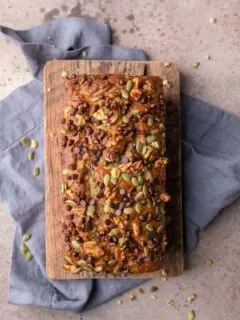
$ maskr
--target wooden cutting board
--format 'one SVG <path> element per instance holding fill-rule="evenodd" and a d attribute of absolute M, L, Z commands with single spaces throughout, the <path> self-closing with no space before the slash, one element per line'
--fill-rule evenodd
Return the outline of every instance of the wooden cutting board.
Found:
<path fill-rule="evenodd" d="M 183 273 L 183 248 L 182 205 L 181 168 L 180 129 L 180 95 L 179 72 L 178 67 L 174 64 L 164 68 L 164 62 L 156 61 L 145 62 L 139 61 L 116 61 L 64 60 L 58 60 L 47 63 L 44 70 L 44 123 L 45 145 L 45 202 L 46 224 L 46 270 L 49 278 L 56 279 L 99 278 L 141 278 L 162 277 L 161 270 L 150 273 L 143 274 L 113 275 L 101 273 L 90 273 L 85 271 L 80 274 L 75 275 L 63 269 L 63 257 L 61 249 L 62 245 L 61 222 L 61 180 L 60 141 L 58 132 L 60 120 L 64 107 L 64 81 L 61 76 L 62 71 L 67 71 L 69 75 L 73 73 L 80 74 L 103 74 L 126 73 L 133 75 L 156 75 L 164 79 L 168 80 L 168 85 L 164 87 L 164 93 L 167 99 L 167 155 L 170 159 L 170 163 L 167 167 L 167 192 L 172 195 L 172 199 L 169 203 L 166 209 L 166 213 L 169 217 L 168 232 L 169 243 L 164 263 L 164 268 L 166 269 L 169 276 L 175 276 Z"/>

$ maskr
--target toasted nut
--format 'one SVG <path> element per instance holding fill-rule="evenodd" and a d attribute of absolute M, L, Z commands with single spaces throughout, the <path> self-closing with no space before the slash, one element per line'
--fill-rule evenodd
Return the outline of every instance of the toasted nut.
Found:
<path fill-rule="evenodd" d="M 128 99 L 129 97 L 129 95 L 128 91 L 124 90 L 126 89 L 121 89 L 121 94 L 123 98 Z"/>
<path fill-rule="evenodd" d="M 20 250 L 23 255 L 26 255 L 29 250 L 27 246 L 26 245 L 22 243 L 20 246 Z"/>
<path fill-rule="evenodd" d="M 125 209 L 124 207 L 124 213 L 127 214 L 132 214 L 134 211 L 134 209 L 130 207 L 126 207 Z"/>
<path fill-rule="evenodd" d="M 153 227 L 152 224 L 147 224 L 146 226 L 146 230 L 151 231 L 153 231 Z"/>
<path fill-rule="evenodd" d="M 105 174 L 104 177 L 103 181 L 106 187 L 107 186 L 110 184 L 111 180 L 111 175 L 109 174 Z"/>
<path fill-rule="evenodd" d="M 75 201 L 71 200 L 67 200 L 66 199 L 65 204 L 71 207 L 72 208 L 76 206 L 77 204 Z"/>
<path fill-rule="evenodd" d="M 116 179 L 119 178 L 119 177 L 121 173 L 122 172 L 118 169 L 120 168 L 113 168 L 111 171 L 111 173 L 112 177 Z"/>
<path fill-rule="evenodd" d="M 138 153 L 141 153 L 143 149 L 143 144 L 141 143 L 142 142 L 138 140 L 136 144 L 136 149 Z"/>
<path fill-rule="evenodd" d="M 122 173 L 122 178 L 127 181 L 131 181 L 131 176 L 130 175 L 126 173 Z"/>
<path fill-rule="evenodd" d="M 69 175 L 73 173 L 72 170 L 66 169 L 64 169 L 62 173 L 64 175 Z"/>
<path fill-rule="evenodd" d="M 94 102 L 98 101 L 102 99 L 103 99 L 103 95 L 101 94 L 97 94 L 99 95 L 94 95 L 96 96 L 92 97 L 91 101 Z"/>
<path fill-rule="evenodd" d="M 67 264 L 64 264 L 63 267 L 65 270 L 70 270 L 71 266 Z"/>
<path fill-rule="evenodd" d="M 84 260 L 79 260 L 75 263 L 78 263 L 76 264 L 83 267 L 87 267 L 88 265 L 88 263 Z M 65 258 L 66 260 L 66 257 Z"/>
<path fill-rule="evenodd" d="M 135 187 L 139 186 L 139 183 L 138 178 L 134 177 L 133 176 L 131 183 L 132 181 L 132 183 Z"/>
<path fill-rule="evenodd" d="M 74 239 L 71 243 L 74 249 L 78 252 L 80 251 L 81 247 L 80 243 L 75 240 Z"/>
<path fill-rule="evenodd" d="M 136 202 L 140 200 L 144 197 L 144 193 L 141 191 L 137 193 L 134 199 Z"/>
<path fill-rule="evenodd" d="M 157 230 L 157 233 L 160 234 L 164 229 L 163 225 L 160 225 Z"/>
<path fill-rule="evenodd" d="M 31 234 L 24 234 L 22 239 L 23 239 L 24 242 L 26 242 L 31 238 Z"/>
<path fill-rule="evenodd" d="M 40 174 L 40 169 L 41 168 L 37 167 L 35 169 L 34 167 L 33 173 L 32 171 L 33 176 L 39 176 Z"/>
<path fill-rule="evenodd" d="M 194 320 L 195 318 L 195 312 L 196 311 L 192 310 L 188 312 L 188 320 Z"/>
<path fill-rule="evenodd" d="M 209 266 L 213 265 L 214 262 L 212 261 L 214 260 L 208 259 L 206 262 L 207 265 Z"/>
<path fill-rule="evenodd" d="M 102 272 L 103 271 L 103 267 L 99 266 L 100 267 L 96 267 L 95 270 L 94 268 L 95 272 Z"/>
<path fill-rule="evenodd" d="M 144 184 L 144 178 L 141 176 L 139 176 L 138 179 L 139 184 L 142 185 Z"/>
<path fill-rule="evenodd" d="M 135 209 L 137 213 L 141 213 L 143 209 L 143 208 L 140 202 L 137 202 L 135 206 Z"/>
<path fill-rule="evenodd" d="M 144 252 L 146 256 L 149 256 L 150 252 L 150 251 L 148 247 L 144 247 Z"/>
<path fill-rule="evenodd" d="M 192 68 L 196 69 L 197 68 L 200 66 L 200 62 L 196 61 L 192 62 Z"/>
<path fill-rule="evenodd" d="M 152 127 L 151 126 L 153 125 L 154 121 L 153 117 L 149 117 L 148 120 L 148 126 Z"/>
<path fill-rule="evenodd" d="M 151 135 L 147 137 L 146 140 L 148 144 L 150 144 L 155 141 L 156 141 L 156 136 L 152 135 Z"/>
<path fill-rule="evenodd" d="M 148 189 L 146 185 L 143 185 L 143 190 L 142 188 L 143 192 L 143 193 L 146 199 L 148 196 Z"/>
<path fill-rule="evenodd" d="M 23 138 L 21 141 L 21 143 L 25 146 L 29 147 L 31 143 L 30 139 L 26 138 Z"/>

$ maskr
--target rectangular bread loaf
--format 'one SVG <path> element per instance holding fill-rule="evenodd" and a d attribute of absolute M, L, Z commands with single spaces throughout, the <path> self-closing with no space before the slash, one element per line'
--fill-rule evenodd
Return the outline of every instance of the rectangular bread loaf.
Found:
<path fill-rule="evenodd" d="M 165 115 L 165 105 L 162 81 L 158 76 L 95 75 L 97 76 L 73 75 L 66 79 L 66 107 L 60 124 L 61 128 L 62 192 L 62 220 L 64 268 L 74 273 L 79 273 L 83 271 L 102 272 L 117 274 L 152 272 L 162 267 L 165 248 L 167 244 L 165 214 L 165 203 L 171 197 L 165 192 L 166 168 L 169 159 L 165 157 L 166 148 Z"/>

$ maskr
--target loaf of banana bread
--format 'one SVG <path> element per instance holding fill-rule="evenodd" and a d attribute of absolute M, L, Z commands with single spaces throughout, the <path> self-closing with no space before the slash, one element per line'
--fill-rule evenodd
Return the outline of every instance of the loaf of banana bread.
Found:
<path fill-rule="evenodd" d="M 165 105 L 162 80 L 156 76 L 96 75 L 92 76 L 82 75 L 72 75 L 66 79 L 66 105 L 61 121 L 61 136 L 62 182 L 62 220 L 64 268 L 74 273 L 79 273 L 83 271 L 112 273 L 117 274 L 152 272 L 162 267 L 165 248 L 167 244 L 165 214 L 165 202 L 169 201 L 170 197 L 165 191 L 166 167 L 168 160 L 165 156 L 166 149 L 165 142 L 166 138 L 165 125 Z"/>

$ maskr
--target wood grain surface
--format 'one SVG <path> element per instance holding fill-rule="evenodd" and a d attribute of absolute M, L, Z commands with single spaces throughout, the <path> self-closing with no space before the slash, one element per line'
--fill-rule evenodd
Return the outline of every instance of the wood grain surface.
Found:
<path fill-rule="evenodd" d="M 62 71 L 66 71 L 69 75 L 73 73 L 80 74 L 111 74 L 126 73 L 132 75 L 157 75 L 164 79 L 168 79 L 169 85 L 164 87 L 164 94 L 167 100 L 167 155 L 171 160 L 167 168 L 167 192 L 172 195 L 172 199 L 167 206 L 166 213 L 169 218 L 169 223 L 167 227 L 167 231 L 169 242 L 166 256 L 164 260 L 164 269 L 166 269 L 169 276 L 175 276 L 183 273 L 183 246 L 182 203 L 181 168 L 180 127 L 180 95 L 179 72 L 178 67 L 174 64 L 164 68 L 164 62 L 156 61 L 143 62 L 141 61 L 118 61 L 62 60 L 57 60 L 47 63 L 44 69 L 44 124 L 45 146 L 45 203 L 46 225 L 46 270 L 49 278 L 54 279 L 101 278 L 142 278 L 161 277 L 163 271 L 159 270 L 151 273 L 139 274 L 116 275 L 100 273 L 90 273 L 85 271 L 79 274 L 74 274 L 63 269 L 62 239 L 61 222 L 61 172 L 59 128 L 60 120 L 63 110 L 66 106 L 64 104 L 64 95 L 65 91 L 64 80 L 61 76 Z"/>

